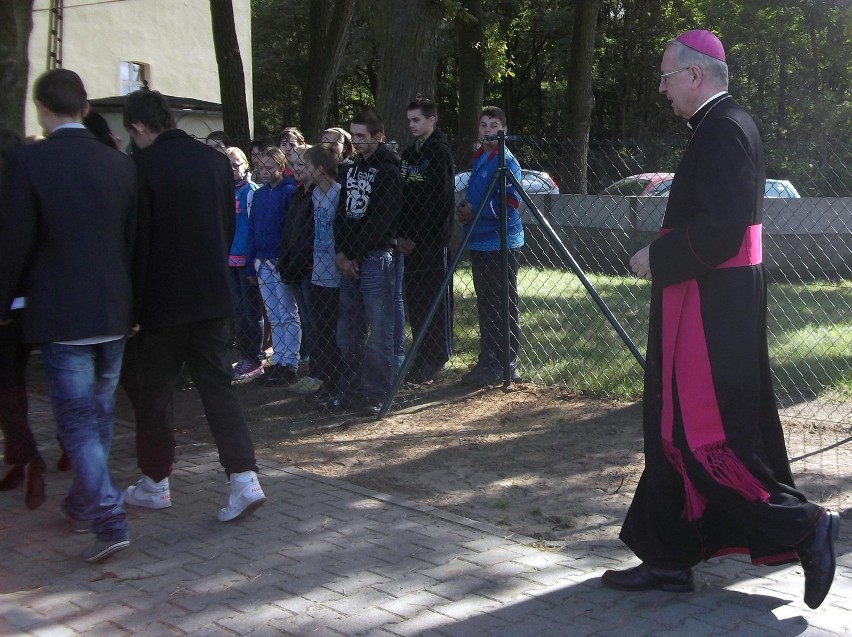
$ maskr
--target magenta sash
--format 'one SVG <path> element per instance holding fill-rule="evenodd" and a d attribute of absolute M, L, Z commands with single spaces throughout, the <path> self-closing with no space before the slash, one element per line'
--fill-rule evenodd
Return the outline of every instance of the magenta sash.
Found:
<path fill-rule="evenodd" d="M 753 476 L 728 446 L 716 395 L 701 313 L 699 285 L 695 279 L 664 287 L 662 299 L 662 397 L 661 432 L 664 451 L 668 460 L 683 478 L 686 492 L 684 517 L 688 520 L 700 519 L 706 506 L 706 497 L 693 485 L 686 472 L 681 453 L 673 444 L 673 379 L 676 379 L 682 419 L 686 441 L 691 452 L 712 478 L 721 484 L 735 490 L 747 501 L 768 501 L 769 495 L 759 480 Z M 724 268 L 753 266 L 762 262 L 762 226 L 758 224 L 747 227 L 739 254 L 715 267 Z"/>

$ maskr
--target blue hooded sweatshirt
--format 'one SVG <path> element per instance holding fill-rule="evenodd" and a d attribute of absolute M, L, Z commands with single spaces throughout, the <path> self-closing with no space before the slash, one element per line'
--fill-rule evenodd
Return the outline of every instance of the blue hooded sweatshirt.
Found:
<path fill-rule="evenodd" d="M 252 277 L 257 275 L 254 266 L 254 259 L 277 259 L 279 246 L 282 236 L 284 223 L 289 204 L 297 185 L 295 180 L 291 177 L 286 177 L 273 188 L 266 184 L 254 192 L 249 219 L 245 256 L 246 260 L 246 275 Z"/>
<path fill-rule="evenodd" d="M 235 198 L 236 220 L 234 236 L 229 253 L 229 266 L 240 267 L 245 265 L 245 256 L 248 242 L 249 222 L 250 193 L 258 189 L 259 185 L 247 178 L 235 182 Z"/>
<path fill-rule="evenodd" d="M 500 210 L 499 191 L 499 183 L 495 187 L 486 203 L 479 221 L 474 227 L 469 248 L 476 251 L 496 251 L 500 249 L 500 227 L 499 214 Z M 465 196 L 474 214 L 485 198 L 488 185 L 498 165 L 498 150 L 494 149 L 487 155 L 481 146 L 474 155 L 473 165 Z M 506 192 L 506 201 L 508 217 L 508 248 L 521 248 L 524 244 L 524 233 L 520 215 L 518 211 L 519 198 L 512 183 L 507 183 Z M 521 171 L 517 160 L 507 148 L 505 154 L 505 164 L 520 183 Z M 469 228 L 470 222 L 465 225 L 465 232 Z"/>

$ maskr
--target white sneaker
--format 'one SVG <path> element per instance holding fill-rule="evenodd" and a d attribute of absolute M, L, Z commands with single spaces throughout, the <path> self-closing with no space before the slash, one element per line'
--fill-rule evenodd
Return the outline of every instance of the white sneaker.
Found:
<path fill-rule="evenodd" d="M 143 476 L 136 484 L 126 488 L 124 493 L 125 503 L 134 506 L 143 507 L 153 509 L 163 509 L 171 506 L 170 493 L 168 477 L 158 482 L 155 482 L 147 476 Z"/>
<path fill-rule="evenodd" d="M 302 395 L 306 395 L 314 393 L 320 390 L 323 382 L 316 378 L 309 376 L 305 376 L 287 386 L 286 390 Z"/>
<path fill-rule="evenodd" d="M 253 470 L 232 474 L 228 483 L 230 489 L 229 496 L 226 506 L 219 510 L 218 520 L 222 522 L 231 521 L 249 515 L 264 503 L 266 498 L 257 478 L 257 474 Z"/>

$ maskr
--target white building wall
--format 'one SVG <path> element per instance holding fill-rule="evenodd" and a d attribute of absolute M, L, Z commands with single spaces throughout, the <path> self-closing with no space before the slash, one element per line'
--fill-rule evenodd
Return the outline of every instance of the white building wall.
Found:
<path fill-rule="evenodd" d="M 62 67 L 77 72 L 84 82 L 90 99 L 120 95 L 120 63 L 127 61 L 145 63 L 149 70 L 149 87 L 164 94 L 221 103 L 218 74 L 213 44 L 209 0 L 64 0 L 62 58 Z M 50 0 L 34 0 L 33 25 L 29 46 L 30 73 L 29 86 L 47 69 L 48 34 Z M 236 30 L 245 72 L 247 99 L 250 126 L 254 123 L 252 102 L 250 0 L 233 0 Z M 41 134 L 30 92 L 27 106 L 26 135 Z"/>

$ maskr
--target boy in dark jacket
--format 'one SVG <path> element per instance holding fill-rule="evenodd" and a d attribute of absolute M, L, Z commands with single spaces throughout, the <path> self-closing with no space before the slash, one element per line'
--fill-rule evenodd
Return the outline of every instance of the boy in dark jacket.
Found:
<path fill-rule="evenodd" d="M 447 272 L 449 261 L 448 243 L 451 235 L 454 206 L 454 170 L 452 153 L 445 134 L 436 128 L 437 116 L 435 104 L 426 98 L 419 98 L 408 105 L 407 117 L 414 142 L 402 153 L 401 172 L 404 183 L 404 197 L 398 237 L 398 251 L 405 256 L 404 291 L 408 317 L 414 338 L 425 331 L 424 340 L 410 369 L 407 380 L 418 383 L 429 382 L 450 358 L 452 346 L 452 288 L 441 289 L 441 284 Z M 440 303 L 431 322 L 427 324 L 425 320 L 432 301 L 440 295 Z"/>
<path fill-rule="evenodd" d="M 394 364 L 393 353 L 393 317 L 394 275 L 393 246 L 398 215 L 402 202 L 402 182 L 397 161 L 384 144 L 384 130 L 382 121 L 374 112 L 366 111 L 355 116 L 350 126 L 353 142 L 360 157 L 347 170 L 341 188 L 339 207 L 335 219 L 334 233 L 336 250 L 335 265 L 341 276 L 339 330 L 344 367 L 338 396 L 328 403 L 328 407 L 353 408 L 365 415 L 377 414 L 392 385 Z"/>

